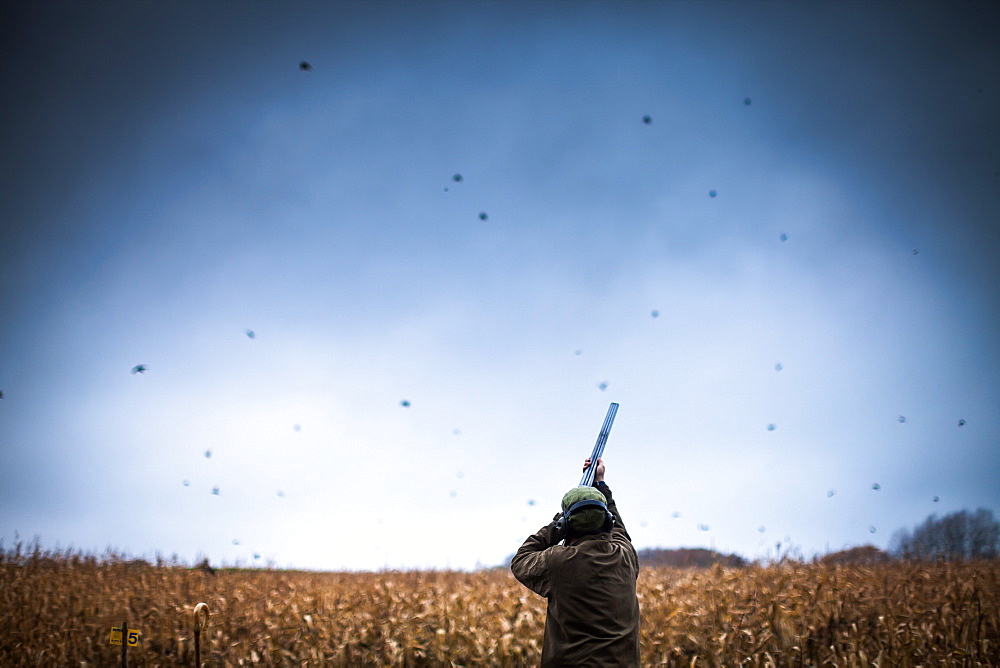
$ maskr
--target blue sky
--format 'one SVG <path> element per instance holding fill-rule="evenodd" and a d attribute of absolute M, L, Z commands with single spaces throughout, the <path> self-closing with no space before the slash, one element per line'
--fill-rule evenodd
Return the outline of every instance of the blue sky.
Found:
<path fill-rule="evenodd" d="M 893 531 L 960 508 L 1000 508 L 1000 366 L 998 318 L 1000 47 L 988 28 L 997 10 L 987 3 L 214 3 L 30 3 L 5 5 L 2 87 L 0 251 L 0 537 L 39 537 L 43 544 L 316 568 L 459 567 L 498 563 L 552 516 L 593 444 L 610 401 L 621 405 L 606 451 L 608 477 L 637 547 L 709 546 L 755 558 L 792 546 L 807 556 L 864 542 L 886 547 Z"/>

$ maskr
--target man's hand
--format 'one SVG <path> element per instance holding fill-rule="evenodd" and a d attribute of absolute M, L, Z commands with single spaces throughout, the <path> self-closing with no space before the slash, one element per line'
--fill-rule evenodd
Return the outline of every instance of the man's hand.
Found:
<path fill-rule="evenodd" d="M 563 516 L 562 511 L 555 514 L 552 521 L 543 529 L 544 535 L 548 546 L 556 545 L 562 541 L 566 536 L 568 529 L 564 521 L 560 527 L 560 522 Z"/>
<path fill-rule="evenodd" d="M 604 480 L 605 466 L 602 458 L 598 458 L 594 476 L 594 483 L 596 483 Z M 589 466 L 590 466 L 591 458 L 587 457 L 583 466 L 583 471 L 586 471 Z"/>

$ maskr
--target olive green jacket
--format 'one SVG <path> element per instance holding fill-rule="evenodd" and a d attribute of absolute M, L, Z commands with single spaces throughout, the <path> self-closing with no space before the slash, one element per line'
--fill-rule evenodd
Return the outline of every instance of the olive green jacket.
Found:
<path fill-rule="evenodd" d="M 604 493 L 609 509 L 617 517 L 611 531 L 572 538 L 569 545 L 560 545 L 555 526 L 559 513 L 552 522 L 527 539 L 512 558 L 511 571 L 522 584 L 548 600 L 541 664 L 543 668 L 559 666 L 640 666 L 639 633 L 640 614 L 636 591 L 638 558 L 608 487 L 602 484 L 597 488 Z"/>

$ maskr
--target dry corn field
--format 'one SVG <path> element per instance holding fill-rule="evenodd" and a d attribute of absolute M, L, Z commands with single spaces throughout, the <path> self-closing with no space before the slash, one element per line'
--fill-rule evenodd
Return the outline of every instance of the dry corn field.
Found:
<path fill-rule="evenodd" d="M 116 666 L 122 650 L 109 644 L 110 629 L 125 620 L 141 631 L 140 643 L 128 653 L 129 666 L 194 665 L 193 607 L 203 600 L 212 612 L 202 639 L 202 662 L 208 666 L 269 665 L 517 666 L 537 664 L 545 616 L 545 601 L 521 587 L 505 569 L 474 572 L 315 573 L 268 570 L 221 570 L 213 574 L 196 569 L 52 554 L 4 559 L 0 566 L 0 666 Z M 639 579 L 644 665 L 713 666 L 1000 666 L 1000 561 L 959 564 L 892 563 L 869 566 L 836 566 L 792 563 L 763 567 L 699 570 L 643 569 Z"/>

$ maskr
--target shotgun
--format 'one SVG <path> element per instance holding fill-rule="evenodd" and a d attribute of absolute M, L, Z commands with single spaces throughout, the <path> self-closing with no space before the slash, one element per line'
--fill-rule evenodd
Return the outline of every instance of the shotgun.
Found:
<path fill-rule="evenodd" d="M 590 464 L 584 472 L 579 484 L 579 486 L 592 486 L 598 460 L 602 456 L 618 407 L 618 403 L 611 403 L 609 409 L 590 458 Z"/>

